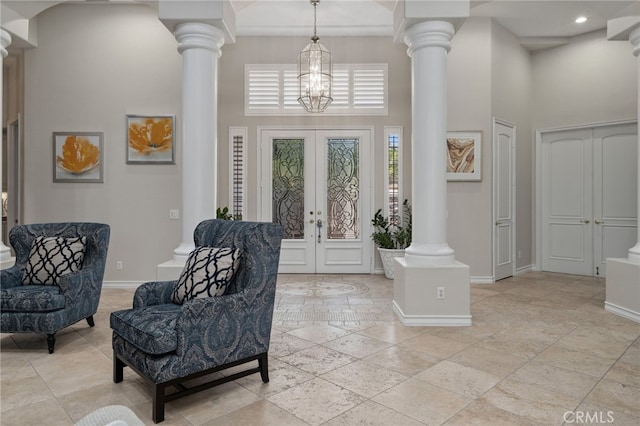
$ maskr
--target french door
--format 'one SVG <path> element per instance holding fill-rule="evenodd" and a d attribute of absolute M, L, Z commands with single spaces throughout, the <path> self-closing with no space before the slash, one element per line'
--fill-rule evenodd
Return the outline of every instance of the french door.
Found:
<path fill-rule="evenodd" d="M 370 212 L 370 130 L 277 130 L 260 130 L 261 146 L 261 181 L 260 220 L 281 224 L 284 229 L 279 270 L 284 273 L 369 273 L 371 266 L 371 242 L 369 234 Z"/>
<path fill-rule="evenodd" d="M 542 139 L 542 269 L 548 271 L 593 276 L 606 276 L 606 258 L 627 257 L 628 251 L 635 243 L 637 232 L 637 124 L 624 124 L 544 133 Z"/>

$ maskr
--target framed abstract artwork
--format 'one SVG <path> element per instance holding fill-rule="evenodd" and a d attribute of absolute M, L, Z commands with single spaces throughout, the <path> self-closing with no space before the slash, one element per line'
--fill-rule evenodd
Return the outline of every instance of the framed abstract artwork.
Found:
<path fill-rule="evenodd" d="M 447 148 L 447 181 L 481 181 L 481 132 L 473 132 L 448 132 L 446 140 Z"/>
<path fill-rule="evenodd" d="M 103 170 L 104 157 L 103 152 L 103 132 L 53 132 L 53 182 L 60 182 L 91 183 L 101 183 L 104 181 Z"/>
<path fill-rule="evenodd" d="M 175 124 L 175 116 L 171 115 L 126 115 L 127 137 L 127 156 L 126 160 L 127 164 L 175 164 L 175 136 L 174 132 Z"/>

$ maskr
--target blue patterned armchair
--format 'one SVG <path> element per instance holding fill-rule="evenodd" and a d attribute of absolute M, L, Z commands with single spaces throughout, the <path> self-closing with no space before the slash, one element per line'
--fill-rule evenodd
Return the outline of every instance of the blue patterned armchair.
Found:
<path fill-rule="evenodd" d="M 54 353 L 55 337 L 56 332 L 85 318 L 89 326 L 94 327 L 93 315 L 97 312 L 101 291 L 111 228 L 107 224 L 70 222 L 21 225 L 13 227 L 9 234 L 10 245 L 15 249 L 16 260 L 13 267 L 0 271 L 1 308 L 0 331 L 4 333 L 46 333 L 49 353 Z M 37 269 L 31 256 L 34 252 L 33 248 L 43 238 L 54 237 L 63 240 L 71 239 L 76 240 L 82 239 L 82 255 L 73 271 L 60 275 L 59 265 L 55 265 L 58 269 L 56 279 L 57 283 L 33 280 L 29 284 L 28 276 Z"/>
<path fill-rule="evenodd" d="M 123 381 L 123 367 L 128 366 L 153 385 L 153 401 L 152 417 L 155 424 L 164 420 L 164 406 L 166 402 L 258 372 L 265 383 L 269 381 L 267 358 L 269 347 L 282 233 L 282 228 L 276 224 L 239 221 L 207 220 L 200 223 L 194 231 L 195 247 L 233 248 L 240 250 L 239 264 L 223 296 L 190 298 L 181 304 L 174 303 L 172 296 L 179 281 L 149 282 L 141 285 L 135 292 L 132 309 L 118 311 L 111 313 L 111 327 L 113 331 L 113 380 L 117 383 Z M 257 366 L 219 379 L 186 388 L 185 383 L 190 380 L 235 366 L 258 360 Z M 167 394 L 169 386 L 177 389 Z"/>

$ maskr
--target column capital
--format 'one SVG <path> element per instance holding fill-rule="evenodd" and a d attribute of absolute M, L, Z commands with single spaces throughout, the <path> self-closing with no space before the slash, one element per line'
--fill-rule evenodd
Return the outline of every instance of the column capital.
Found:
<path fill-rule="evenodd" d="M 182 54 L 185 50 L 194 48 L 205 49 L 212 51 L 219 57 L 222 55 L 221 49 L 225 41 L 224 32 L 218 28 L 211 25 L 197 22 L 182 23 L 177 26 L 174 34 L 177 41 L 179 42 L 178 47 L 178 52 Z"/>
<path fill-rule="evenodd" d="M 455 32 L 454 26 L 450 22 L 442 21 L 423 21 L 412 26 L 405 31 L 405 42 L 408 47 L 407 53 L 411 56 L 416 50 L 427 47 L 440 47 L 449 52 L 451 48 L 450 42 Z"/>
<path fill-rule="evenodd" d="M 12 39 L 9 33 L 5 30 L 0 28 L 0 54 L 4 59 L 8 54 L 8 52 L 6 48 L 11 44 L 12 40 Z"/>

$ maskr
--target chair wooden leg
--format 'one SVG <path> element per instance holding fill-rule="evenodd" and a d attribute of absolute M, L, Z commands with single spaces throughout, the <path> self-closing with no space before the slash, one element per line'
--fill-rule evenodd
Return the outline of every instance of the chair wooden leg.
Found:
<path fill-rule="evenodd" d="M 260 373 L 262 380 L 265 384 L 269 382 L 268 366 L 268 357 L 267 353 L 264 353 L 258 358 Z"/>
<path fill-rule="evenodd" d="M 94 321 L 93 316 L 90 316 L 86 318 L 86 320 L 88 324 L 90 327 L 94 327 L 95 325 Z"/>
<path fill-rule="evenodd" d="M 119 383 L 123 381 L 123 369 L 125 365 L 116 355 L 114 352 L 113 357 L 113 379 L 114 383 Z"/>
<path fill-rule="evenodd" d="M 55 333 L 53 334 L 48 334 L 47 336 L 47 340 L 48 350 L 49 354 L 52 354 L 54 352 L 55 340 Z"/>
<path fill-rule="evenodd" d="M 159 423 L 164 421 L 165 390 L 165 386 L 160 384 L 155 384 L 153 387 L 153 398 L 152 419 L 154 423 Z"/>

